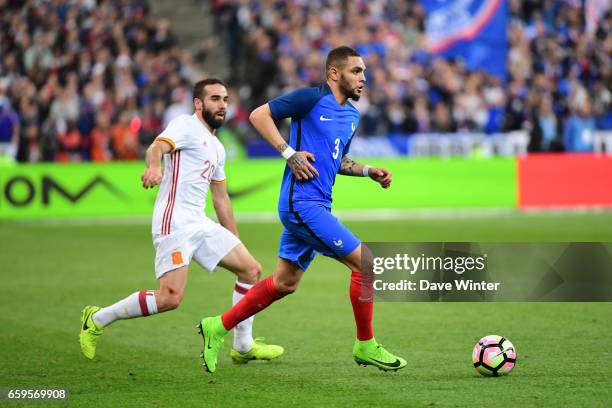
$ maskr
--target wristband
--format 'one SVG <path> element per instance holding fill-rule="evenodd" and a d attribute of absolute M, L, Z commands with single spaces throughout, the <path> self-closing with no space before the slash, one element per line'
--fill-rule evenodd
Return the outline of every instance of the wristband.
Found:
<path fill-rule="evenodd" d="M 297 152 L 291 147 L 289 145 L 281 154 L 283 158 L 284 158 L 287 160 Z"/>
<path fill-rule="evenodd" d="M 364 177 L 368 177 L 369 176 L 369 172 L 370 166 L 368 165 L 364 165 L 363 167 L 363 171 L 362 173 Z"/>

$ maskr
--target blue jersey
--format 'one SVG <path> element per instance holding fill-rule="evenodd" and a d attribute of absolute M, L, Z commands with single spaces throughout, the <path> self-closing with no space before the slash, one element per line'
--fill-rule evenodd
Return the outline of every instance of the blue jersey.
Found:
<path fill-rule="evenodd" d="M 285 166 L 278 207 L 279 211 L 294 211 L 294 205 L 305 204 L 319 204 L 331 209 L 332 195 L 332 188 L 341 163 L 342 157 L 348 152 L 351 141 L 359 122 L 359 113 L 355 107 L 348 102 L 343 107 L 338 103 L 330 88 L 326 83 L 319 87 L 301 88 L 270 101 L 269 106 L 274 119 L 278 120 L 290 117 L 292 121 L 289 145 L 297 151 L 309 151 L 315 156 L 315 162 L 311 164 L 319 171 L 319 176 L 306 181 L 298 181 L 293 175 L 289 167 Z"/>

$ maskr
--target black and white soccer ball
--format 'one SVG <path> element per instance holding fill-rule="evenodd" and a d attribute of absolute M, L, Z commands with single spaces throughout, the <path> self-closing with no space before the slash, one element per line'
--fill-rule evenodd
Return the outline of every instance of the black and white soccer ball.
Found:
<path fill-rule="evenodd" d="M 472 355 L 473 364 L 476 370 L 481 374 L 485 376 L 497 376 L 506 375 L 510 373 L 516 365 L 517 355 L 514 345 L 507 339 L 498 335 L 488 335 L 479 340 L 474 347 Z"/>

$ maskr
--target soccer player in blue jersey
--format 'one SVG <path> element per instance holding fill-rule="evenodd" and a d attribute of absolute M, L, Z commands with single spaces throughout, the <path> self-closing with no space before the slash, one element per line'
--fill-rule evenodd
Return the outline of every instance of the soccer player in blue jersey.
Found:
<path fill-rule="evenodd" d="M 319 87 L 298 89 L 275 99 L 253 111 L 250 116 L 251 123 L 265 139 L 274 146 L 287 161 L 284 173 L 278 207 L 280 218 L 284 228 L 281 236 L 277 267 L 273 275 L 254 286 L 240 302 L 220 316 L 203 319 L 198 326 L 204 339 L 204 366 L 210 373 L 216 370 L 217 356 L 226 333 L 239 323 L 267 307 L 275 301 L 295 291 L 301 279 L 317 252 L 336 259 L 346 265 L 352 272 L 349 292 L 357 328 L 357 337 L 353 350 L 353 357 L 358 364 L 375 366 L 383 370 L 397 370 L 405 367 L 406 361 L 384 349 L 374 338 L 372 326 L 373 300 L 372 276 L 362 272 L 362 259 L 372 259 L 367 247 L 331 213 L 332 189 L 337 174 L 370 178 L 386 189 L 390 187 L 392 176 L 387 169 L 356 163 L 347 155 L 351 141 L 359 124 L 359 112 L 348 100 L 359 100 L 365 84 L 365 65 L 359 54 L 351 47 L 341 46 L 329 52 L 326 63 L 326 83 Z M 285 142 L 274 122 L 288 117 L 292 119 L 289 145 Z"/>

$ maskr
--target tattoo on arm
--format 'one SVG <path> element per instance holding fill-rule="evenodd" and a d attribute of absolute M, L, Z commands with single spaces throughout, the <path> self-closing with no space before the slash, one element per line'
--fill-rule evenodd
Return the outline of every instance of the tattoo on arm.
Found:
<path fill-rule="evenodd" d="M 276 146 L 277 151 L 280 153 L 282 153 L 288 146 L 288 144 L 287 143 L 283 143 Z"/>
<path fill-rule="evenodd" d="M 349 157 L 347 156 L 342 157 L 341 165 L 339 170 L 339 174 L 343 175 L 356 176 L 361 176 L 362 174 L 358 172 L 356 172 L 355 166 L 358 164 Z"/>

